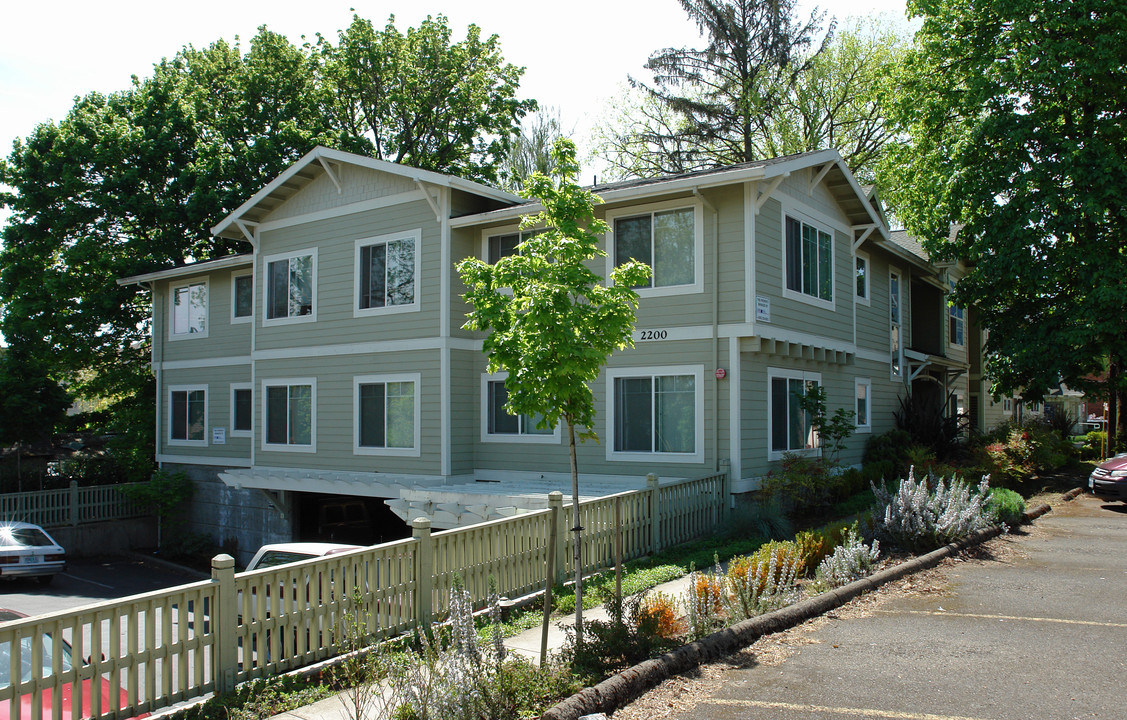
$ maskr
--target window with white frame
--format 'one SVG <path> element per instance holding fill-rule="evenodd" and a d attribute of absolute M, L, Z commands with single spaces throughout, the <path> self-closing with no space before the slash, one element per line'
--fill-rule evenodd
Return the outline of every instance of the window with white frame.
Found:
<path fill-rule="evenodd" d="M 315 406 L 316 402 L 316 382 L 310 378 L 298 379 L 263 380 L 263 415 L 265 426 L 263 437 L 263 449 L 314 452 L 316 440 Z"/>
<path fill-rule="evenodd" d="M 802 220 L 788 215 L 785 219 L 785 267 L 786 289 L 804 295 L 829 303 L 833 302 L 833 238 L 832 233 Z"/>
<path fill-rule="evenodd" d="M 508 398 L 508 391 L 506 386 L 507 372 L 498 374 L 482 376 L 482 397 L 483 401 L 482 416 L 482 440 L 488 442 L 537 442 L 541 443 L 558 442 L 560 437 L 559 428 L 542 428 L 538 427 L 542 419 L 542 415 L 512 415 L 505 408 Z"/>
<path fill-rule="evenodd" d="M 171 286 L 171 299 L 170 336 L 174 339 L 189 337 L 206 337 L 208 330 L 208 281 L 204 279 L 186 281 L 185 283 Z"/>
<path fill-rule="evenodd" d="M 858 432 L 868 432 L 871 428 L 871 395 L 872 391 L 870 378 L 855 378 L 855 424 Z"/>
<path fill-rule="evenodd" d="M 863 253 L 857 253 L 855 256 L 855 298 L 864 304 L 868 304 L 869 300 L 870 283 L 869 276 L 869 259 L 867 255 Z"/>
<path fill-rule="evenodd" d="M 953 302 L 948 302 L 949 318 L 949 331 L 948 335 L 949 341 L 952 345 L 961 346 L 965 345 L 965 321 L 964 308 L 956 306 Z M 952 281 L 949 288 L 953 291 L 956 284 Z"/>
<path fill-rule="evenodd" d="M 231 413 L 230 420 L 231 429 L 230 436 L 235 437 L 248 437 L 252 435 L 253 417 L 253 400 L 252 385 L 248 383 L 232 383 L 230 387 L 231 391 L 230 406 Z"/>
<path fill-rule="evenodd" d="M 607 371 L 609 416 L 608 423 L 612 437 L 608 445 L 608 459 L 625 459 L 642 454 L 661 457 L 671 462 L 700 462 L 703 458 L 702 438 L 703 432 L 703 366 L 681 366 L 648 368 L 616 368 Z"/>
<path fill-rule="evenodd" d="M 410 455 L 419 455 L 419 412 L 418 389 L 421 375 L 416 373 L 357 376 L 354 380 L 355 424 L 354 449 L 355 454 Z"/>
<path fill-rule="evenodd" d="M 311 320 L 315 318 L 316 249 L 283 256 L 276 255 L 265 258 L 265 275 L 266 321 L 277 321 L 298 319 Z"/>
<path fill-rule="evenodd" d="M 232 275 L 232 322 L 249 322 L 253 315 L 253 277 L 251 273 Z"/>
<path fill-rule="evenodd" d="M 1012 411 L 1012 399 L 1008 397 L 1003 399 L 1003 411 L 1008 413 Z"/>
<path fill-rule="evenodd" d="M 517 231 L 488 235 L 485 241 L 485 258 L 487 263 L 494 264 L 502 258 L 517 254 L 517 250 L 520 244 L 544 230 L 528 230 L 526 231 Z"/>
<path fill-rule="evenodd" d="M 821 386 L 821 374 L 788 369 L 768 368 L 768 373 L 769 459 L 780 459 L 785 452 L 815 451 L 820 445 L 818 436 L 812 424 L 812 417 L 803 410 L 799 401 L 813 389 Z"/>
<path fill-rule="evenodd" d="M 207 385 L 169 387 L 169 414 L 168 431 L 169 445 L 207 446 Z"/>
<path fill-rule="evenodd" d="M 360 240 L 356 244 L 356 284 L 358 296 L 356 310 L 358 315 L 389 311 L 395 309 L 417 309 L 418 249 L 421 233 L 420 229 L 407 232 Z"/>
<path fill-rule="evenodd" d="M 649 212 L 622 214 L 611 213 L 608 218 L 613 236 L 613 262 L 616 267 L 632 260 L 648 265 L 652 270 L 649 284 L 641 287 L 658 289 L 693 286 L 698 283 L 697 254 L 700 240 L 696 209 L 692 206 L 666 209 L 655 209 Z"/>
<path fill-rule="evenodd" d="M 891 374 L 898 377 L 903 375 L 903 352 L 901 332 L 901 300 L 900 275 L 896 272 L 890 272 L 889 283 L 890 325 Z"/>

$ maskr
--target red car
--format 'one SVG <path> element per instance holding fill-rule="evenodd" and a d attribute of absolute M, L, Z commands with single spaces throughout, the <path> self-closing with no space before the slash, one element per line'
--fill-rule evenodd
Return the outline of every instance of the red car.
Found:
<path fill-rule="evenodd" d="M 1089 492 L 1101 499 L 1113 501 L 1117 500 L 1127 502 L 1127 453 L 1122 453 L 1107 460 L 1101 464 L 1091 473 L 1088 483 Z"/>
<path fill-rule="evenodd" d="M 70 671 L 73 666 L 71 646 L 64 640 L 55 641 L 49 634 L 43 634 L 37 639 L 42 645 L 40 657 L 42 668 L 38 676 L 47 677 L 52 673 L 53 655 L 55 651 L 61 652 L 60 665 L 62 671 Z M 73 686 L 69 683 L 62 685 L 61 714 L 62 720 L 74 720 L 92 717 L 92 679 L 83 679 L 82 684 L 82 709 L 73 706 Z M 112 706 L 110 682 L 104 677 L 100 677 L 98 685 L 101 699 L 101 712 L 128 707 L 128 697 L 125 689 L 120 689 L 120 695 L 116 707 Z M 19 658 L 22 676 L 21 682 L 30 681 L 33 672 L 32 659 L 33 639 L 29 637 L 20 642 Z M 0 642 L 0 689 L 11 685 L 11 660 L 12 650 L 9 642 Z M 48 689 L 42 692 L 42 719 L 48 720 L 52 717 L 53 691 Z M 20 717 L 33 720 L 31 694 L 20 696 L 21 710 Z M 0 609 L 0 623 L 26 618 L 25 614 L 9 609 Z M 0 720 L 10 720 L 12 701 L 0 701 Z M 147 713 L 136 717 L 148 717 Z"/>

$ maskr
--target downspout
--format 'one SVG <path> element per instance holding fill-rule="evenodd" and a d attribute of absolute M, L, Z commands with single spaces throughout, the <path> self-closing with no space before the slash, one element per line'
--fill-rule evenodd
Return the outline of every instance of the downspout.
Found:
<path fill-rule="evenodd" d="M 713 215 L 713 239 L 712 290 L 712 364 L 714 372 L 719 366 L 719 338 L 718 334 L 719 316 L 719 284 L 718 280 L 719 266 L 719 221 L 718 210 L 700 192 L 698 187 L 693 187 L 693 194 Z M 719 421 L 719 380 L 714 378 L 712 385 L 713 420 L 712 427 L 711 440 L 715 470 L 719 470 L 719 435 L 718 431 Z"/>

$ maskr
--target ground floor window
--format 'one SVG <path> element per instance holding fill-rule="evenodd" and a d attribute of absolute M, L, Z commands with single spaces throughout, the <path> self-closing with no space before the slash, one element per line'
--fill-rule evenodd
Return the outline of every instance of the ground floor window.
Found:
<path fill-rule="evenodd" d="M 608 402 L 612 405 L 612 438 L 610 448 L 612 453 L 644 453 L 696 459 L 701 454 L 702 418 L 703 412 L 702 371 L 696 368 L 655 368 L 651 369 L 616 369 L 609 372 Z"/>
<path fill-rule="evenodd" d="M 207 445 L 207 407 L 206 400 L 207 390 L 206 386 L 171 386 L 169 392 L 169 440 L 171 444 L 190 445 Z"/>
<path fill-rule="evenodd" d="M 264 444 L 274 450 L 284 449 L 313 451 L 316 432 L 314 416 L 316 382 L 308 378 L 300 380 L 267 381 L 263 383 L 265 429 Z"/>
<path fill-rule="evenodd" d="M 858 432 L 868 432 L 871 428 L 871 380 L 868 378 L 855 378 L 855 424 Z"/>
<path fill-rule="evenodd" d="M 821 385 L 821 374 L 786 369 L 768 368 L 769 389 L 768 393 L 769 451 L 769 459 L 778 459 L 786 452 L 815 451 L 819 446 L 819 440 L 808 413 L 803 411 L 799 401 L 811 390 Z"/>
<path fill-rule="evenodd" d="M 252 391 L 250 383 L 231 385 L 231 435 L 235 437 L 242 436 L 250 436 L 252 429 L 253 416 Z"/>
<path fill-rule="evenodd" d="M 418 452 L 418 404 L 417 391 L 419 383 L 419 374 L 363 376 L 355 379 L 356 432 L 354 450 L 359 454 L 387 454 L 404 451 Z"/>
<path fill-rule="evenodd" d="M 530 435 L 555 436 L 554 428 L 538 428 L 543 416 L 539 415 L 512 415 L 505 410 L 505 405 L 508 400 L 508 392 L 504 380 L 488 380 L 486 389 L 487 415 L 487 432 L 491 435 Z"/>

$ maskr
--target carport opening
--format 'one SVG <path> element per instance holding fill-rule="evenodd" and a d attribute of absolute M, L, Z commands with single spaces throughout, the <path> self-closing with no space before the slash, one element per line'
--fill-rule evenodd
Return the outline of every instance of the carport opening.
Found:
<path fill-rule="evenodd" d="M 376 498 L 314 493 L 299 493 L 296 504 L 294 540 L 344 543 L 362 545 L 370 545 L 402 539 L 411 536 L 411 528 L 387 506 L 383 498 Z"/>

